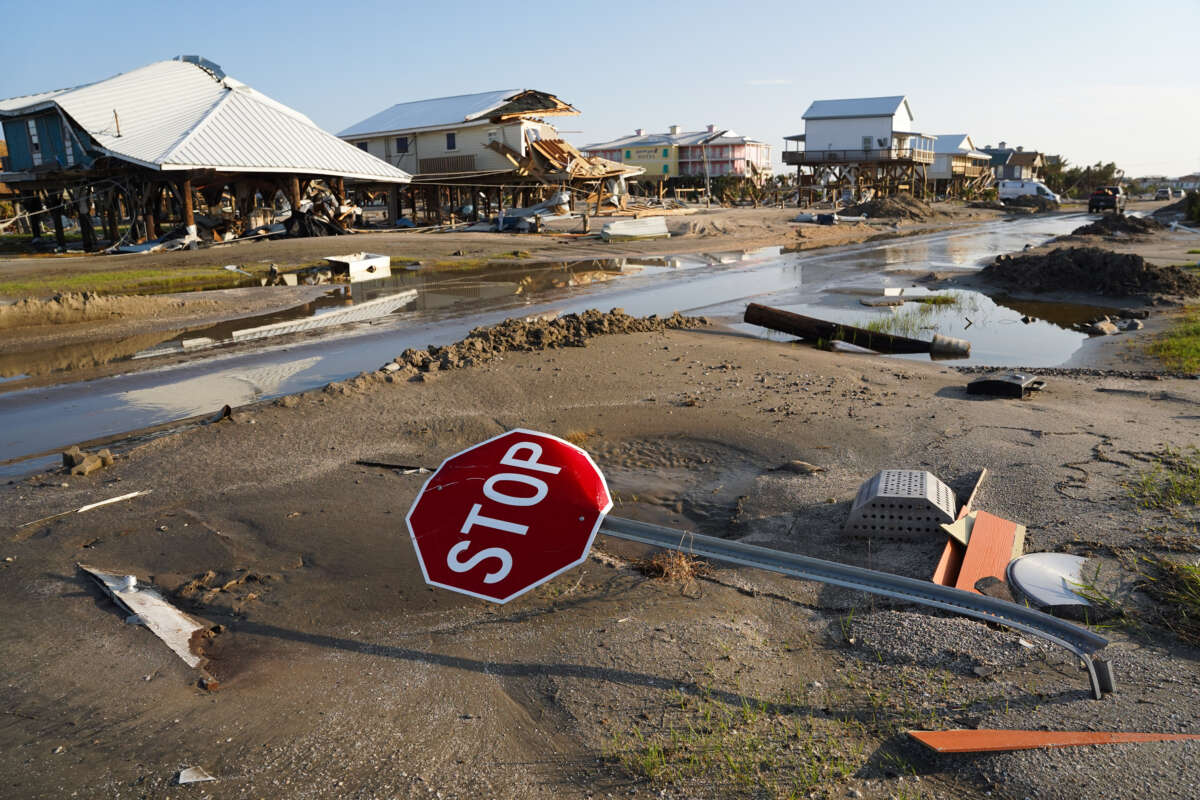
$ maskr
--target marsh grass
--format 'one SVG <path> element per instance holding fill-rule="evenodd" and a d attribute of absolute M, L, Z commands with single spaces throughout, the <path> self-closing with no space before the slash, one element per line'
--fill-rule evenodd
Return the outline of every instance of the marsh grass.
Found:
<path fill-rule="evenodd" d="M 1200 565 L 1154 556 L 1143 556 L 1138 559 L 1140 586 L 1155 602 L 1154 614 L 1162 625 L 1169 629 L 1181 640 L 1193 646 L 1200 646 Z"/>
<path fill-rule="evenodd" d="M 912 297 L 904 297 L 908 304 L 901 310 L 876 317 L 861 326 L 870 332 L 915 338 L 925 331 L 938 330 L 938 315 L 947 312 L 978 312 L 978 299 L 970 293 L 953 292 L 951 293 Z"/>

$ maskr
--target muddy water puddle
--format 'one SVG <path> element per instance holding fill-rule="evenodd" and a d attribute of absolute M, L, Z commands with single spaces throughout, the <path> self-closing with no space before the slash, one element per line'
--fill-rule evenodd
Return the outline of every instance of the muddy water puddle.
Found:
<path fill-rule="evenodd" d="M 876 302 L 881 299 L 858 290 L 831 290 L 815 302 L 795 302 L 783 297 L 766 300 L 766 304 L 808 316 L 915 339 L 930 340 L 934 334 L 966 340 L 971 344 L 970 357 L 952 360 L 954 365 L 1025 366 L 1055 366 L 1068 361 L 1088 336 L 1073 326 L 1115 311 L 1097 306 L 993 298 L 977 291 L 961 290 L 932 291 L 922 287 L 905 289 L 903 295 L 887 299 L 904 303 L 896 306 L 868 307 L 861 301 Z M 745 331 L 771 338 L 788 338 L 785 334 L 767 333 L 755 326 L 741 325 Z M 927 354 L 888 356 L 927 361 Z"/>

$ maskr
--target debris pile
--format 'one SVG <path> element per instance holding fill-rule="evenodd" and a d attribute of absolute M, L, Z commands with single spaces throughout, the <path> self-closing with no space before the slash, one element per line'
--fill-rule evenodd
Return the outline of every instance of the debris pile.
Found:
<path fill-rule="evenodd" d="M 913 220 L 927 220 L 940 215 L 932 207 L 908 193 L 901 193 L 891 197 L 878 198 L 839 210 L 839 215 L 847 217 L 862 216 L 870 219 L 879 218 L 899 218 Z"/>
<path fill-rule="evenodd" d="M 1049 198 L 1037 195 L 1022 195 L 1020 196 L 1004 199 L 1004 203 L 1006 207 L 1028 208 L 1032 209 L 1036 212 L 1046 212 L 1058 210 L 1060 208 L 1060 204 Z"/>
<path fill-rule="evenodd" d="M 63 470 L 72 475 L 85 476 L 100 469 L 111 466 L 114 462 L 115 458 L 108 449 L 103 449 L 95 453 L 88 453 L 83 451 L 77 446 L 73 446 L 61 453 Z"/>
<path fill-rule="evenodd" d="M 1191 296 L 1200 295 L 1200 279 L 1174 266 L 1161 267 L 1148 264 L 1141 255 L 1116 253 L 1098 248 L 1058 248 L 1049 253 L 997 257 L 997 261 L 981 270 L 984 279 L 1006 287 L 1035 292 L 1064 291 L 1081 291 L 1110 296 L 1163 295 Z"/>
<path fill-rule="evenodd" d="M 1095 235 L 1100 236 L 1129 235 L 1146 235 L 1162 229 L 1163 225 L 1153 218 L 1147 217 L 1132 217 L 1122 214 L 1102 215 L 1099 220 L 1073 230 L 1071 236 Z"/>
<path fill-rule="evenodd" d="M 687 317 L 676 312 L 665 318 L 654 316 L 641 318 L 628 315 L 619 307 L 606 313 L 593 309 L 552 319 L 510 319 L 493 326 L 476 328 L 460 342 L 445 346 L 432 346 L 426 349 L 407 349 L 382 370 L 387 373 L 407 376 L 486 363 L 506 352 L 586 346 L 587 340 L 600 335 L 647 332 L 704 327 L 710 323 L 703 317 Z"/>

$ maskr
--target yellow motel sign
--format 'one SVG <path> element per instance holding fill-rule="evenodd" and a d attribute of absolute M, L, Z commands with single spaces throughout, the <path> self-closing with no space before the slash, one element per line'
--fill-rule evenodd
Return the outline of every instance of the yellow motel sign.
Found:
<path fill-rule="evenodd" d="M 658 146 L 643 146 L 627 147 L 622 150 L 622 162 L 627 165 L 641 167 L 645 170 L 645 175 L 640 177 L 645 180 L 656 179 L 660 180 L 674 177 L 678 175 L 678 147 L 671 145 L 662 145 Z"/>

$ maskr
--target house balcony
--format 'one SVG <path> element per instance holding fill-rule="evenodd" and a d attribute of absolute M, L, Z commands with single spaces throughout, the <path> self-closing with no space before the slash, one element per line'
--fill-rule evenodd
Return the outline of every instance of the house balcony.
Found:
<path fill-rule="evenodd" d="M 786 151 L 782 154 L 784 163 L 793 166 L 812 166 L 826 164 L 893 163 L 933 164 L 934 160 L 934 151 L 911 148 L 882 148 L 866 150 L 802 150 Z"/>

